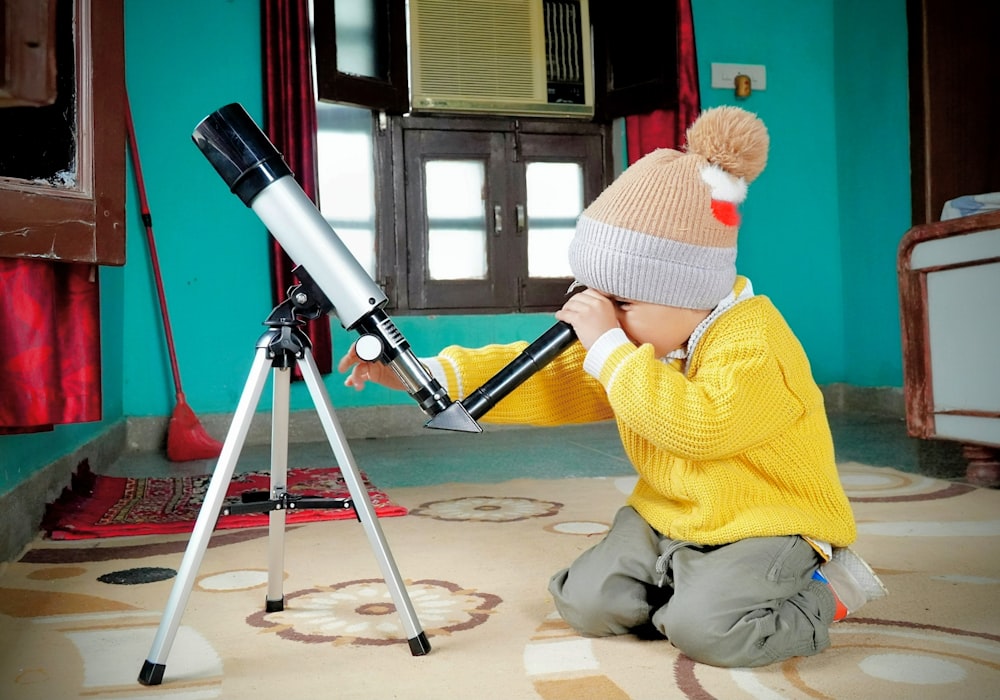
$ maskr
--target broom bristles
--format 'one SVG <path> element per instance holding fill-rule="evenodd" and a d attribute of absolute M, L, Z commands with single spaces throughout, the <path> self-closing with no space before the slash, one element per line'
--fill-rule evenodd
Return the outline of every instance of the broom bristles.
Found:
<path fill-rule="evenodd" d="M 167 459 L 174 462 L 216 458 L 220 455 L 222 448 L 222 443 L 210 436 L 201 424 L 191 408 L 181 398 L 176 405 L 169 421 L 167 433 Z"/>

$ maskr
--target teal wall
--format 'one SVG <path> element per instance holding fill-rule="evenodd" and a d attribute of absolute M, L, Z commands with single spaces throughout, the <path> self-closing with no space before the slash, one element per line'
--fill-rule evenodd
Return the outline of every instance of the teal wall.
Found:
<path fill-rule="evenodd" d="M 693 0 L 703 107 L 736 103 L 759 114 L 770 130 L 772 145 L 768 167 L 749 190 L 739 242 L 738 268 L 753 279 L 756 290 L 773 298 L 803 342 L 820 384 L 839 382 L 860 386 L 902 386 L 902 360 L 895 261 L 897 244 L 910 225 L 907 44 L 905 1 L 838 0 L 834 2 L 758 1 L 742 5 L 735 14 L 733 4 L 714 0 Z M 740 103 L 730 92 L 710 88 L 710 63 L 765 64 L 768 87 Z"/>
<path fill-rule="evenodd" d="M 757 291 L 774 299 L 806 347 L 819 383 L 843 382 L 863 386 L 902 386 L 894 249 L 910 223 L 905 0 L 871 3 L 860 0 L 756 0 L 738 5 L 718 0 L 693 0 L 703 107 L 736 103 L 762 116 L 772 135 L 772 151 L 767 169 L 749 190 L 740 237 L 739 268 L 753 279 Z M 202 118 L 229 102 L 241 102 L 258 122 L 262 114 L 258 3 L 227 0 L 178 0 L 168 3 L 125 0 L 127 82 L 185 394 L 197 414 L 232 412 L 244 384 L 262 322 L 271 309 L 266 233 L 256 216 L 234 197 L 191 141 L 191 132 Z M 128 174 L 127 262 L 124 268 L 101 268 L 105 421 L 36 435 L 0 437 L 0 494 L 60 455 L 68 453 L 123 416 L 167 416 L 174 406 L 174 391 L 131 167 Z M 393 318 L 419 355 L 452 343 L 471 345 L 533 338 L 552 323 L 550 314 Z M 767 67 L 768 88 L 739 103 L 730 91 L 710 88 L 710 63 L 760 63 Z M 377 389 L 357 393 L 342 386 L 342 377 L 334 374 L 327 381 L 335 407 L 405 403 L 408 397 Z M 347 350 L 352 338 L 334 322 L 334 356 Z M 300 382 L 293 386 L 292 409 L 311 406 Z"/>
<path fill-rule="evenodd" d="M 837 305 L 844 318 L 845 369 L 840 381 L 857 386 L 902 386 L 902 356 L 896 266 L 898 243 L 911 224 L 909 155 L 908 58 L 904 1 L 837 0 L 834 4 L 835 52 L 836 130 L 842 270 L 842 297 Z"/>
<path fill-rule="evenodd" d="M 205 116 L 230 102 L 240 102 L 258 122 L 263 118 L 259 3 L 187 0 L 165 4 L 126 0 L 126 77 L 146 190 L 185 395 L 197 413 L 232 411 L 237 401 L 263 320 L 271 308 L 266 232 L 255 216 L 229 190 L 191 140 L 192 131 Z M 174 389 L 146 242 L 133 183 L 129 199 L 127 248 L 123 378 L 125 415 L 169 415 L 174 403 Z"/>
<path fill-rule="evenodd" d="M 762 175 L 751 185 L 743 211 L 737 268 L 752 279 L 756 292 L 771 297 L 801 339 L 820 384 L 843 380 L 845 327 L 842 312 L 841 265 L 837 175 L 836 96 L 831 84 L 835 65 L 832 2 L 798 2 L 791 0 L 754 3 L 753 10 L 743 6 L 735 19 L 731 3 L 694 0 L 694 11 L 703 107 L 734 103 L 757 113 L 767 125 L 772 140 L 768 164 Z M 736 100 L 732 91 L 710 88 L 711 63 L 763 64 L 767 72 L 767 90 L 754 92 L 747 100 Z"/>

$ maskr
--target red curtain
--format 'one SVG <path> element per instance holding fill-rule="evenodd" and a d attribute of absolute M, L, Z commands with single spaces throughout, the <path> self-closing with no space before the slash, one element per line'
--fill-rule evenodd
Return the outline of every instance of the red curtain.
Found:
<path fill-rule="evenodd" d="M 298 183 L 310 199 L 317 202 L 316 143 L 317 122 L 313 86 L 309 0 L 269 0 L 262 3 L 263 75 L 265 114 L 265 131 L 293 172 Z M 312 342 L 315 360 L 321 373 L 330 373 L 332 369 L 332 343 L 329 317 L 309 321 L 306 330 Z M 271 238 L 271 252 L 275 304 L 285 301 L 288 289 L 296 283 L 292 270 L 295 265 L 277 241 Z"/>
<path fill-rule="evenodd" d="M 647 114 L 626 116 L 626 134 L 629 165 L 644 155 L 658 148 L 679 148 L 684 145 L 686 130 L 696 118 L 700 109 L 697 62 L 691 0 L 677 0 L 677 55 L 678 77 L 678 106 L 676 110 L 655 110 Z"/>
<path fill-rule="evenodd" d="M 31 259 L 0 259 L 0 435 L 51 430 L 54 424 L 96 421 L 101 419 L 100 303 L 97 267 L 89 264 L 64 263 Z"/>

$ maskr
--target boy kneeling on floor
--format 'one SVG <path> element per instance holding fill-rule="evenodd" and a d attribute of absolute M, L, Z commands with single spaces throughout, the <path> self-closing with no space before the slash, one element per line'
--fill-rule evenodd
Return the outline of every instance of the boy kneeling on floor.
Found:
<path fill-rule="evenodd" d="M 739 211 L 749 184 L 764 170 L 769 146 L 768 130 L 756 116 L 733 106 L 706 110 L 688 131 L 686 151 L 658 149 L 633 164 L 581 214 L 569 251 L 571 270 L 584 290 L 570 297 L 555 317 L 572 325 L 579 340 L 492 409 L 486 420 L 547 425 L 615 419 L 625 451 L 640 478 L 605 538 L 551 578 L 549 589 L 563 618 L 581 634 L 663 636 L 693 660 L 724 667 L 752 667 L 819 652 L 829 646 L 829 625 L 887 592 L 878 577 L 848 546 L 856 539 L 855 519 L 839 479 L 823 399 L 802 346 L 769 298 L 755 295 L 749 280 L 735 273 Z M 423 361 L 453 397 L 462 398 L 511 362 L 526 346 L 526 342 L 472 349 L 452 346 Z M 402 390 L 398 377 L 385 364 L 361 362 L 353 349 L 339 361 L 341 371 L 351 370 L 345 384 L 361 389 L 368 380 Z"/>

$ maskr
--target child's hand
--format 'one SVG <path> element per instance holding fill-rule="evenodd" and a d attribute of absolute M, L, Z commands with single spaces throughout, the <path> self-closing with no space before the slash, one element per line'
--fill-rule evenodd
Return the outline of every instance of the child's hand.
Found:
<path fill-rule="evenodd" d="M 598 291 L 589 288 L 572 296 L 555 315 L 557 319 L 572 325 L 582 345 L 589 350 L 601 335 L 611 329 L 620 327 L 617 317 L 616 308 L 612 300 Z"/>
<path fill-rule="evenodd" d="M 389 388 L 399 390 L 406 390 L 401 381 L 391 368 L 379 362 L 370 362 L 361 360 L 356 352 L 354 343 L 348 353 L 338 361 L 338 371 L 344 372 L 350 369 L 350 373 L 345 382 L 345 386 L 353 387 L 359 391 L 363 389 L 366 383 L 370 381 Z"/>

